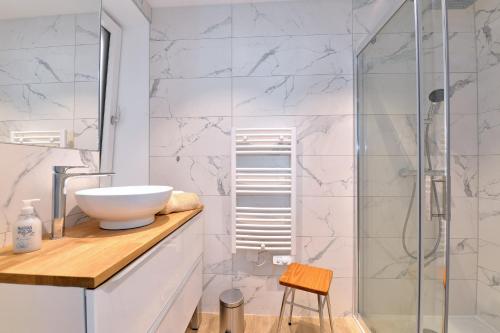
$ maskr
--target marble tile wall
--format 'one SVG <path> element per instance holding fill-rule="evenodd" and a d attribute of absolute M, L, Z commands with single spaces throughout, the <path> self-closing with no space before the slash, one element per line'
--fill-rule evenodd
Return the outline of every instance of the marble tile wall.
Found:
<path fill-rule="evenodd" d="M 500 39 L 500 0 L 477 0 L 475 4 L 475 29 L 478 71 L 478 102 L 479 178 L 479 187 L 478 191 L 479 201 L 478 258 L 477 281 L 477 310 L 479 317 L 500 331 L 500 267 L 498 257 L 500 253 L 500 222 L 499 215 L 500 207 L 498 181 L 500 177 L 500 152 L 498 144 L 500 136 L 499 126 L 500 112 L 499 88 L 498 79 L 500 72 L 500 64 L 496 56 Z"/>
<path fill-rule="evenodd" d="M 298 194 L 297 261 L 334 269 L 335 276 L 332 288 L 332 298 L 335 315 L 344 315 L 352 312 L 353 238 L 353 201 L 352 8 L 351 0 L 314 0 L 165 8 L 153 8 L 151 32 L 151 83 L 150 87 L 151 109 L 151 184 L 170 184 L 177 189 L 198 192 L 206 207 L 203 310 L 217 313 L 219 292 L 232 286 L 241 288 L 246 298 L 245 313 L 274 315 L 278 313 L 283 290 L 276 281 L 284 268 L 272 265 L 272 256 L 266 252 L 231 252 L 230 223 L 230 132 L 232 127 L 252 127 L 256 126 L 297 127 L 298 139 Z M 300 295 L 302 302 L 315 306 L 316 299 L 309 295 Z M 296 314 L 310 314 L 298 310 Z"/>
<path fill-rule="evenodd" d="M 80 150 L 49 148 L 8 144 L 0 144 L 0 153 L 3 157 L 0 161 L 0 169 L 2 173 L 0 180 L 0 186 L 2 190 L 0 194 L 0 248 L 11 243 L 11 226 L 18 216 L 24 199 L 39 198 L 41 202 L 35 204 L 36 210 L 44 225 L 44 232 L 50 233 L 52 180 L 52 165 L 85 165 L 92 171 L 99 171 L 99 153 Z M 79 209 L 72 194 L 76 190 L 87 187 L 95 187 L 99 185 L 96 179 L 83 178 L 70 180 L 68 187 L 67 208 L 67 226 L 83 221 L 86 217 Z"/>
<path fill-rule="evenodd" d="M 477 69 L 475 57 L 474 7 L 470 6 L 464 9 L 448 9 L 449 22 L 450 98 L 450 123 L 451 187 L 450 256 L 450 300 L 450 315 L 476 315 L 477 280 L 478 246 L 478 152 L 477 125 Z M 438 75 L 427 75 L 437 82 L 442 82 L 442 76 Z M 435 305 L 435 313 L 441 313 L 441 301 Z M 445 128 L 441 122 L 445 118 L 437 117 L 440 121 L 437 125 L 441 128 Z M 435 285 L 436 290 L 441 293 L 442 285 Z M 442 46 L 438 43 L 432 42 L 431 47 Z M 438 259 L 442 264 L 443 260 L 442 253 Z M 438 66 L 438 62 L 434 61 L 434 66 Z M 435 272 L 441 272 L 436 266 Z M 439 282 L 439 276 L 434 280 Z"/>
<path fill-rule="evenodd" d="M 99 15 L 95 13 L 83 14 L 39 17 L 5 20 L 0 20 L 0 110 L 0 142 L 10 142 L 10 130 L 66 130 L 69 138 L 68 147 L 98 150 L 97 122 L 99 54 Z"/>

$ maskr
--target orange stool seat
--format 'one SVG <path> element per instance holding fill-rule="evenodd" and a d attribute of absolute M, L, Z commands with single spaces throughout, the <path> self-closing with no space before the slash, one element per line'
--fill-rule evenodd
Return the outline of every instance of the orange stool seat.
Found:
<path fill-rule="evenodd" d="M 331 309 L 329 291 L 333 275 L 333 271 L 326 269 L 297 263 L 293 263 L 288 266 L 286 271 L 282 274 L 278 282 L 285 287 L 277 330 L 279 333 L 286 304 L 290 304 L 290 310 L 289 325 L 291 325 L 292 314 L 294 305 L 300 306 L 294 303 L 295 290 L 299 290 L 315 294 L 317 295 L 318 305 L 318 310 L 320 318 L 320 332 L 324 333 L 323 322 L 323 309 L 326 302 L 328 310 L 331 331 L 333 332 L 333 326 L 331 314 Z M 291 295 L 291 301 L 287 302 L 289 295 Z M 310 310 L 316 311 L 314 308 Z"/>
<path fill-rule="evenodd" d="M 328 294 L 333 276 L 333 272 L 331 270 L 295 263 L 291 263 L 288 267 L 287 271 L 282 274 L 279 280 L 279 283 L 284 286 L 293 288 L 325 296 Z"/>

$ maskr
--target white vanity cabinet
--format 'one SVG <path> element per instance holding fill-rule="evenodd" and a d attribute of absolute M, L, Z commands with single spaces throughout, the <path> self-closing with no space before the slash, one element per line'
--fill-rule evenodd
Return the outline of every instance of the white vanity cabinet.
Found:
<path fill-rule="evenodd" d="M 87 328 L 88 333 L 114 332 L 129 333 L 142 332 L 156 332 L 161 322 L 171 311 L 185 313 L 190 317 L 182 321 L 176 318 L 183 329 L 178 331 L 183 333 L 201 297 L 202 289 L 201 261 L 202 249 L 202 225 L 199 214 L 179 229 L 136 260 L 109 280 L 97 288 L 86 290 Z M 193 302 L 185 302 L 182 297 L 188 293 Z"/>
<path fill-rule="evenodd" d="M 203 212 L 194 217 L 101 285 L 94 289 L 0 283 L 0 321 L 5 332 L 22 333 L 26 332 L 49 333 L 77 333 L 81 332 L 94 333 L 143 333 L 147 332 L 184 333 L 202 295 L 202 286 Z"/>

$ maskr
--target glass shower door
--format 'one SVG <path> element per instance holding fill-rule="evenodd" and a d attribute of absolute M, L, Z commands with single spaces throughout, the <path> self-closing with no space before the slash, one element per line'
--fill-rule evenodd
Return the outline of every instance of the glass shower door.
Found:
<path fill-rule="evenodd" d="M 418 160 L 417 121 L 418 117 L 417 62 L 413 1 L 406 1 L 357 56 L 357 74 L 356 81 L 357 99 L 358 181 L 357 186 L 358 216 L 358 311 L 365 323 L 373 332 L 396 333 L 417 332 L 419 275 L 418 256 L 419 233 L 418 212 Z"/>
<path fill-rule="evenodd" d="M 420 235 L 421 256 L 420 269 L 421 288 L 420 297 L 421 333 L 445 332 L 447 313 L 447 257 L 449 205 L 448 189 L 449 183 L 449 149 L 448 130 L 449 126 L 448 111 L 448 79 L 447 44 L 448 43 L 446 10 L 442 8 L 441 0 L 419 0 L 416 7 L 419 18 L 418 32 L 419 40 L 419 57 L 420 61 L 419 74 L 420 110 L 419 114 L 421 151 L 420 156 L 422 173 L 420 182 L 421 202 Z"/>
<path fill-rule="evenodd" d="M 356 57 L 357 136 L 358 264 L 358 312 L 363 322 L 374 332 L 394 333 L 417 332 L 422 333 L 445 332 L 447 313 L 447 251 L 449 194 L 448 93 L 447 37 L 446 28 L 446 14 L 441 7 L 441 0 L 402 1 L 398 10 L 366 44 Z"/>

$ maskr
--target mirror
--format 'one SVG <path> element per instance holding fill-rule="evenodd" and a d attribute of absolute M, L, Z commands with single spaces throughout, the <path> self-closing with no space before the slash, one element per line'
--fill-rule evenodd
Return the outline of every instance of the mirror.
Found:
<path fill-rule="evenodd" d="M 99 79 L 100 16 L 101 4 L 99 0 L 0 0 L 0 142 L 33 145 L 91 150 L 100 150 Z"/>

